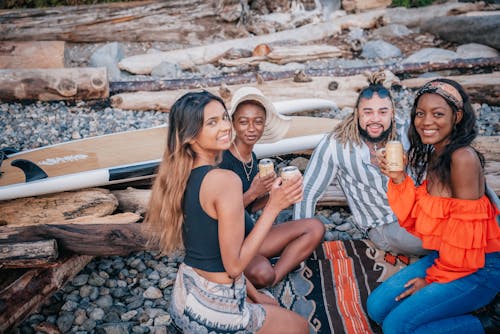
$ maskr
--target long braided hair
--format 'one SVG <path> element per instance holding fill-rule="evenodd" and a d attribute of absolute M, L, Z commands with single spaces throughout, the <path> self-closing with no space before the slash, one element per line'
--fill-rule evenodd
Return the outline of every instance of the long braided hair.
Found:
<path fill-rule="evenodd" d="M 359 111 L 358 109 L 361 99 L 371 99 L 376 92 L 381 97 L 388 97 L 393 104 L 393 100 L 389 90 L 383 86 L 386 77 L 384 71 L 377 71 L 379 72 L 365 74 L 368 78 L 369 85 L 361 90 L 356 101 L 354 111 L 340 122 L 330 134 L 333 138 L 342 143 L 345 148 L 348 143 L 352 149 L 353 144 L 360 146 L 362 143 L 362 138 L 358 127 L 359 123 Z M 388 137 L 389 141 L 397 139 L 397 135 L 395 119 L 395 111 L 393 111 L 392 120 L 392 130 Z"/>

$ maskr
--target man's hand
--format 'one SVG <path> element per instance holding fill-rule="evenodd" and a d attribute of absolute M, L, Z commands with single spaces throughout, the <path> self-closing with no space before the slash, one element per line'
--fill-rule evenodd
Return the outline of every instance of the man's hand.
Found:
<path fill-rule="evenodd" d="M 395 298 L 396 301 L 400 301 L 406 297 L 411 295 L 419 290 L 424 287 L 428 285 L 424 278 L 418 278 L 420 277 L 409 280 L 403 287 L 408 288 L 408 289 Z"/>

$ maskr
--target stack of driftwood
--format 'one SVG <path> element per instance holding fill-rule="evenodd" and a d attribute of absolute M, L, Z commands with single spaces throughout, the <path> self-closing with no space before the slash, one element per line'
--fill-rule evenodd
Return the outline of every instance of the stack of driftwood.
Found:
<path fill-rule="evenodd" d="M 342 1 L 344 9 L 355 12 L 325 21 L 318 21 L 314 8 L 315 1 L 303 1 L 304 5 L 312 6 L 310 11 L 284 12 L 290 17 L 279 28 L 249 16 L 249 9 L 236 0 L 214 1 L 177 0 L 173 1 L 148 1 L 102 5 L 91 8 L 73 7 L 19 11 L 0 11 L 0 100 L 106 100 L 117 108 L 137 110 L 169 110 L 174 100 L 187 89 L 203 87 L 230 101 L 232 92 L 242 85 L 256 85 L 274 101 L 296 98 L 318 97 L 334 100 L 340 108 L 353 105 L 359 90 L 366 85 L 366 77 L 360 74 L 367 70 L 388 70 L 389 84 L 417 88 L 427 80 L 418 78 L 401 80 L 395 75 L 408 76 L 429 71 L 456 69 L 465 74 L 451 76 L 466 88 L 476 102 L 499 106 L 500 58 L 460 59 L 444 63 L 397 64 L 348 68 L 325 68 L 303 72 L 258 72 L 255 66 L 263 61 L 278 64 L 345 56 L 349 49 L 330 45 L 324 41 L 352 27 L 368 29 L 390 22 L 416 25 L 431 17 L 449 19 L 449 15 L 482 10 L 485 5 L 450 2 L 443 5 L 412 10 L 397 8 L 386 8 L 390 1 Z M 6 331 L 41 306 L 46 299 L 85 266 L 96 255 L 122 255 L 145 249 L 145 239 L 139 223 L 145 212 L 150 190 L 130 189 L 113 191 L 94 189 L 0 202 L 0 332 Z M 149 75 L 153 67 L 164 61 L 174 62 L 186 69 L 209 63 L 240 69 L 227 76 L 181 80 L 138 80 L 123 82 L 109 81 L 106 68 L 65 68 L 65 43 L 121 41 L 147 42 L 172 40 L 186 47 L 171 51 L 132 56 L 121 60 L 120 69 L 139 75 Z M 500 137 L 481 137 L 476 144 L 486 156 L 488 180 L 496 192 L 500 194 Z M 345 205 L 344 194 L 333 184 L 320 202 L 325 205 Z M 216 41 L 213 36 L 225 37 L 225 41 Z M 285 43 L 291 36 L 294 41 L 290 46 Z M 251 50 L 250 54 L 240 53 L 242 49 Z M 276 6 L 287 1 L 275 1 Z M 257 35 L 248 38 L 249 31 Z"/>

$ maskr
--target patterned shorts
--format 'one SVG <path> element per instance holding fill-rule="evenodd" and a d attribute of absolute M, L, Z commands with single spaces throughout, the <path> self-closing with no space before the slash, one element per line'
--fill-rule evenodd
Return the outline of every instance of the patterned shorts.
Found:
<path fill-rule="evenodd" d="M 243 274 L 231 284 L 220 284 L 209 281 L 196 273 L 193 268 L 183 263 L 179 267 L 172 295 L 172 299 L 169 311 L 177 326 L 185 333 L 194 333 L 198 334 L 211 333 L 254 333 L 261 328 L 265 320 L 266 312 L 262 305 L 247 303 L 246 298 L 246 280 Z"/>

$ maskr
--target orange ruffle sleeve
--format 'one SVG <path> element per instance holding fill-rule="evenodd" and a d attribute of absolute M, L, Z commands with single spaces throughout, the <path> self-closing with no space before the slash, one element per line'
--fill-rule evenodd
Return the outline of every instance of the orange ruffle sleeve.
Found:
<path fill-rule="evenodd" d="M 485 253 L 500 251 L 500 229 L 496 221 L 496 217 L 499 213 L 498 209 L 491 203 L 486 195 L 476 200 L 469 200 L 431 196 L 427 193 L 426 182 L 416 188 L 409 176 L 403 183 L 395 185 L 391 180 L 388 185 L 388 200 L 401 225 L 411 233 L 422 240 L 424 249 L 439 250 L 439 257 L 427 271 L 426 281 L 429 283 L 434 282 L 448 282 L 468 275 L 483 267 L 485 262 Z"/>

